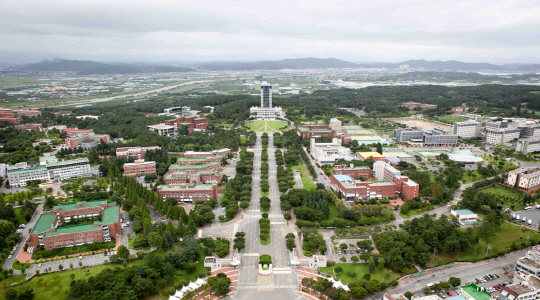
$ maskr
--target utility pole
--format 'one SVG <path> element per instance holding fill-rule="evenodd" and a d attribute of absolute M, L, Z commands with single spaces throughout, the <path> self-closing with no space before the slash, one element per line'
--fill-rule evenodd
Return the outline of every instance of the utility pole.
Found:
<path fill-rule="evenodd" d="M 486 248 L 486 257 L 487 257 L 489 249 L 490 249 L 491 245 L 489 242 Z"/>
<path fill-rule="evenodd" d="M 434 263 L 435 253 L 437 252 L 437 248 L 435 246 L 434 250 L 433 259 L 433 265 Z"/>
<path fill-rule="evenodd" d="M 527 248 L 528 246 L 528 242 L 530 234 L 530 230 L 527 237 L 526 246 Z"/>
<path fill-rule="evenodd" d="M 506 247 L 505 255 L 506 257 L 507 252 L 509 248 L 510 247 Z"/>

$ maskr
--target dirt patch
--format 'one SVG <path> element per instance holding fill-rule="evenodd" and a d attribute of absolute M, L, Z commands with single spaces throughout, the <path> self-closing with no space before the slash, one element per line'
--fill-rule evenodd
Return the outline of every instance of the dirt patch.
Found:
<path fill-rule="evenodd" d="M 431 122 L 423 120 L 398 120 L 397 123 L 403 124 L 408 126 L 409 127 L 414 127 L 419 126 L 423 128 L 424 129 L 429 129 L 440 128 L 450 132 L 452 131 L 452 127 L 449 126 Z"/>

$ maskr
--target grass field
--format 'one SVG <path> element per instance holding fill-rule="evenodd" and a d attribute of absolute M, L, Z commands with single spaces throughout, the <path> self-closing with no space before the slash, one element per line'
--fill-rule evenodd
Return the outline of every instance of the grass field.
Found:
<path fill-rule="evenodd" d="M 336 206 L 333 202 L 329 202 L 330 215 L 328 219 L 327 220 L 332 222 L 337 219 L 341 219 L 342 218 L 337 215 L 339 215 L 339 211 Z"/>
<path fill-rule="evenodd" d="M 501 187 L 496 186 L 492 186 L 487 188 L 479 190 L 480 192 L 485 193 L 492 195 L 496 198 L 498 202 L 497 204 L 504 205 L 502 206 L 510 207 L 512 210 L 517 211 L 524 209 L 525 206 L 522 201 L 523 197 L 522 195 L 517 193 L 514 191 L 505 189 Z"/>
<path fill-rule="evenodd" d="M 311 179 L 304 164 L 302 162 L 300 165 L 294 166 L 292 168 L 300 171 L 302 181 L 304 190 L 305 189 L 312 189 L 316 187 L 316 186 Z"/>
<path fill-rule="evenodd" d="M 265 121 L 251 121 L 253 122 L 248 122 L 243 125 L 243 126 L 249 130 L 253 131 L 264 132 L 279 131 L 288 129 L 289 127 L 287 123 L 280 121 L 266 121 L 266 128 L 265 125 Z"/>
<path fill-rule="evenodd" d="M 252 121 L 254 122 L 249 122 L 244 124 L 243 126 L 247 128 L 249 130 L 256 131 L 261 128 L 265 125 L 265 122 L 263 121 Z"/>
<path fill-rule="evenodd" d="M 24 217 L 21 213 L 21 208 L 15 208 L 14 210 L 17 218 L 19 222 L 19 224 L 25 224 L 26 222 L 26 221 Z"/>
<path fill-rule="evenodd" d="M 402 275 L 386 268 L 382 271 L 376 270 L 375 272 L 371 273 L 369 271 L 368 265 L 365 263 L 338 263 L 324 268 L 320 268 L 321 272 L 326 274 L 329 276 L 333 276 L 334 274 L 333 270 L 339 265 L 343 270 L 340 275 L 337 275 L 337 280 L 341 280 L 343 284 L 347 284 L 360 281 L 365 274 L 369 274 L 371 275 L 371 279 L 377 280 L 381 282 L 386 282 L 390 283 L 392 280 L 397 279 Z M 347 274 L 355 271 L 356 275 L 353 277 Z"/>
<path fill-rule="evenodd" d="M 278 131 L 287 130 L 289 127 L 287 123 L 280 121 L 267 121 L 267 125 L 274 131 Z"/>
<path fill-rule="evenodd" d="M 460 122 L 468 120 L 466 119 L 458 116 L 450 115 L 446 115 L 448 116 L 437 117 L 438 120 L 445 122 L 449 122 L 451 123 L 456 122 Z"/>
<path fill-rule="evenodd" d="M 503 171 L 506 172 L 517 168 L 517 166 L 513 163 L 512 162 L 499 159 L 500 160 L 495 160 L 494 157 L 490 156 L 479 156 L 481 157 L 486 161 L 493 164 L 494 166 L 498 168 L 498 163 L 500 162 L 504 162 L 504 165 L 502 167 L 502 171 L 499 170 L 499 173 Z M 468 174 L 468 171 L 464 173 L 464 175 L 461 181 L 465 183 L 469 183 L 485 178 L 475 170 L 471 172 L 471 175 Z"/>

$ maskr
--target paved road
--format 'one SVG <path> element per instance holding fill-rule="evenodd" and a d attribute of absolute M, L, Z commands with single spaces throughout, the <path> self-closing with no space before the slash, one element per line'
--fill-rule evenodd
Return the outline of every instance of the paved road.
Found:
<path fill-rule="evenodd" d="M 5 269 L 10 269 L 15 261 L 16 258 L 23 247 L 27 238 L 28 238 L 30 229 L 33 228 L 39 217 L 43 209 L 43 203 L 40 203 L 37 208 L 31 220 L 27 223 L 25 228 L 22 233 L 20 240 L 21 241 L 17 244 L 17 248 L 15 252 L 12 257 L 13 258 L 8 258 L 5 262 L 2 268 Z"/>

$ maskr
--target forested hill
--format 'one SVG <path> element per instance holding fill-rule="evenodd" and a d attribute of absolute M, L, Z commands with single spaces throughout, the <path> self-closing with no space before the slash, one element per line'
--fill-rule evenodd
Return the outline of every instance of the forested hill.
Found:
<path fill-rule="evenodd" d="M 322 59 L 310 57 L 308 58 L 287 59 L 276 61 L 239 62 L 215 62 L 200 64 L 199 67 L 206 70 L 268 70 L 291 69 L 308 69 L 315 68 L 319 69 L 330 68 L 351 68 L 360 67 L 357 64 L 333 58 Z"/>

